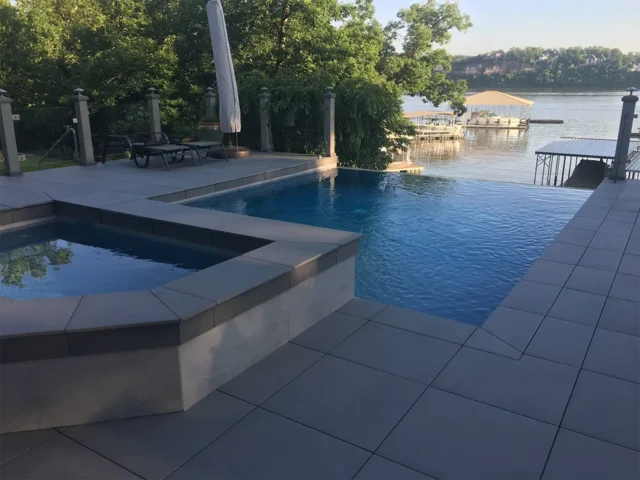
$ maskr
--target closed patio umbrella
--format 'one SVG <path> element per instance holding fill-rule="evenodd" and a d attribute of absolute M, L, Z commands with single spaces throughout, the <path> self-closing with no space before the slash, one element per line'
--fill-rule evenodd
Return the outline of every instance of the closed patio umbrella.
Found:
<path fill-rule="evenodd" d="M 224 15 L 220 0 L 209 0 L 206 5 L 207 14 L 214 58 L 216 70 L 217 85 L 219 94 L 220 128 L 223 133 L 236 133 L 241 131 L 240 107 L 234 69 L 232 61 Z"/>

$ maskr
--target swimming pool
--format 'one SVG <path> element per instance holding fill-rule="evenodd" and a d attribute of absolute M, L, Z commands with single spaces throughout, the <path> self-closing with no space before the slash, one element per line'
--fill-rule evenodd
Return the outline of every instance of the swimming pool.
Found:
<path fill-rule="evenodd" d="M 478 181 L 458 180 L 412 175 L 338 169 L 321 176 L 311 174 L 239 190 L 190 202 L 190 206 L 363 233 L 356 262 L 356 295 L 387 303 L 473 324 L 481 324 L 489 315 L 589 196 L 589 191 Z"/>
<path fill-rule="evenodd" d="M 48 224 L 4 234 L 0 238 L 0 295 L 18 300 L 117 292 L 149 289 L 234 257 L 232 253 L 178 242 L 148 235 L 140 235 L 115 229 L 56 221 Z"/>

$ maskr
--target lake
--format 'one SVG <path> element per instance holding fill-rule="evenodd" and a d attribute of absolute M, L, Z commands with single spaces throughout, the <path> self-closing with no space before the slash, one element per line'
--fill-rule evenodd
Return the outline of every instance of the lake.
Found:
<path fill-rule="evenodd" d="M 413 147 L 411 162 L 425 166 L 423 174 L 450 177 L 523 183 L 532 184 L 536 159 L 535 150 L 562 136 L 617 138 L 622 105 L 621 98 L 626 92 L 598 92 L 594 93 L 514 93 L 514 95 L 534 101 L 531 117 L 542 119 L 563 119 L 565 124 L 532 124 L 527 131 L 467 129 L 464 140 L 456 140 L 421 142 Z M 430 104 L 424 104 L 419 98 L 405 97 L 405 112 L 433 109 Z M 639 124 L 637 119 L 634 124 L 634 132 Z"/>

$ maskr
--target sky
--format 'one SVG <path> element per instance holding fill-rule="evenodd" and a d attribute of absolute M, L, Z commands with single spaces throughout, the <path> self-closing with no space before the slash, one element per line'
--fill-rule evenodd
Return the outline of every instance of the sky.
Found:
<path fill-rule="evenodd" d="M 559 48 L 573 46 L 601 46 L 620 49 L 624 52 L 640 50 L 640 3 L 635 0 L 459 0 L 460 10 L 470 15 L 473 26 L 465 33 L 454 31 L 452 41 L 444 47 L 452 54 L 473 55 L 500 49 L 506 50 L 512 47 L 536 46 L 548 48 L 554 47 Z M 420 0 L 374 0 L 378 20 L 384 24 L 395 19 L 398 10 L 420 2 Z"/>

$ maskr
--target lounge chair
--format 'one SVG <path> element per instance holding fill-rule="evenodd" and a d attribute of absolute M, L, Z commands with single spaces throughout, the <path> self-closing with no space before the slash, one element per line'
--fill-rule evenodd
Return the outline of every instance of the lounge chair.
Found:
<path fill-rule="evenodd" d="M 171 143 L 188 147 L 194 151 L 202 165 L 203 158 L 206 157 L 206 151 L 223 146 L 222 137 L 219 141 L 209 140 L 205 140 L 196 135 L 194 135 L 187 131 L 173 131 L 171 137 Z"/>
<path fill-rule="evenodd" d="M 157 133 L 139 133 L 127 135 L 108 135 L 101 137 L 102 143 L 102 156 L 101 160 L 104 165 L 107 154 L 130 152 L 130 157 L 139 168 L 146 168 L 152 156 L 161 156 L 165 165 L 166 170 L 169 170 L 169 163 L 181 163 L 187 155 L 190 157 L 195 167 L 196 164 L 195 159 L 197 154 L 192 148 L 183 145 L 170 143 L 166 134 L 159 132 Z"/>

